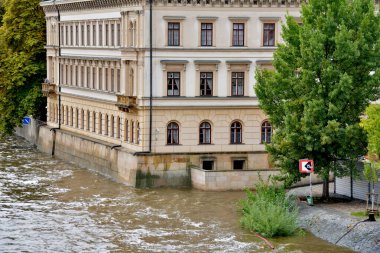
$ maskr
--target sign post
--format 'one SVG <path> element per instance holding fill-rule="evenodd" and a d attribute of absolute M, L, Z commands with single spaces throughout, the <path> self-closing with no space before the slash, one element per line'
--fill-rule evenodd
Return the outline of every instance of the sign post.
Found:
<path fill-rule="evenodd" d="M 31 118 L 27 116 L 24 116 L 22 120 L 22 124 L 25 125 L 29 125 L 31 122 Z"/>
<path fill-rule="evenodd" d="M 307 198 L 308 205 L 313 205 L 312 188 L 312 184 L 311 173 L 315 172 L 314 171 L 314 161 L 312 160 L 306 159 L 302 159 L 300 160 L 299 161 L 299 172 L 301 173 L 305 173 L 309 174 L 310 182 L 310 194 Z"/>

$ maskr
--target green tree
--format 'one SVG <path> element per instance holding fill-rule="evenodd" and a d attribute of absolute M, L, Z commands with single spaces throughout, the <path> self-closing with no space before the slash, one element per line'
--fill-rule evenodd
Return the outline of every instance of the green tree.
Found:
<path fill-rule="evenodd" d="M 361 120 L 361 124 L 366 131 L 368 136 L 368 153 L 371 155 L 375 155 L 378 160 L 380 157 L 380 105 L 378 104 L 372 104 L 367 108 L 365 112 L 366 116 Z"/>
<path fill-rule="evenodd" d="M 37 118 L 43 118 L 46 113 L 45 109 L 47 100 L 43 98 L 41 92 L 41 83 L 46 74 L 46 54 L 44 49 L 45 41 L 45 21 L 44 14 L 39 4 L 40 0 L 0 0 L 4 7 L 3 23 L 0 29 L 0 132 L 4 134 L 12 133 L 14 127 L 20 125 L 23 116 L 27 115 L 31 115 Z"/>
<path fill-rule="evenodd" d="M 280 45 L 274 54 L 273 64 L 276 70 L 274 72 L 258 70 L 256 74 L 257 84 L 255 89 L 260 102 L 260 106 L 267 114 L 275 129 L 272 143 L 267 145 L 267 149 L 282 172 L 283 178 L 287 184 L 298 181 L 302 175 L 298 171 L 298 160 L 304 158 L 315 159 L 315 172 L 324 178 L 323 196 L 328 198 L 328 178 L 330 171 L 338 176 L 348 175 L 354 167 L 358 158 L 366 153 L 367 141 L 365 131 L 359 124 L 361 115 L 370 102 L 379 98 L 380 90 L 380 18 L 375 13 L 375 5 L 373 0 L 310 0 L 308 4 L 302 6 L 301 15 L 302 25 L 298 24 L 293 17 L 288 17 L 282 32 L 284 43 Z"/>

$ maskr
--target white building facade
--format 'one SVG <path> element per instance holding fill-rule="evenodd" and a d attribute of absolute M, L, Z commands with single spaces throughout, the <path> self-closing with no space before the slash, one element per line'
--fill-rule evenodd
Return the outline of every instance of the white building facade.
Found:
<path fill-rule="evenodd" d="M 272 170 L 265 148 L 265 142 L 270 142 L 272 129 L 265 115 L 258 107 L 258 101 L 254 91 L 256 68 L 270 68 L 274 50 L 281 41 L 281 28 L 287 14 L 299 18 L 301 0 L 240 0 L 153 0 L 151 7 L 149 1 L 113 0 L 51 0 L 41 2 L 47 21 L 47 79 L 43 85 L 43 92 L 48 98 L 48 127 L 61 129 L 74 134 L 114 145 L 135 156 L 144 155 L 146 163 L 140 162 L 134 167 L 144 170 L 186 170 L 193 168 L 216 171 L 265 171 Z"/>

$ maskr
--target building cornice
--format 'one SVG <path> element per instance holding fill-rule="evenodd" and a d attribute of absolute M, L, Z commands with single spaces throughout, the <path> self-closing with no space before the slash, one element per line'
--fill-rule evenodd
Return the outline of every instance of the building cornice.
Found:
<path fill-rule="evenodd" d="M 264 7 L 274 7 L 279 8 L 300 7 L 302 3 L 308 3 L 308 0 L 250 0 L 153 0 L 155 6 L 177 6 L 175 7 L 183 6 L 195 6 L 193 7 L 202 6 L 209 7 L 213 6 L 218 7 L 259 7 L 257 8 Z M 149 0 L 146 0 L 146 4 L 149 5 Z"/>
<path fill-rule="evenodd" d="M 45 13 L 52 12 L 56 12 L 57 8 L 62 12 L 69 11 L 82 10 L 86 9 L 89 10 L 100 9 L 110 7 L 118 7 L 137 6 L 141 6 L 145 4 L 145 1 L 141 0 L 59 0 L 53 1 L 55 0 L 51 0 L 47 1 L 42 1 L 40 4 L 43 9 Z"/>

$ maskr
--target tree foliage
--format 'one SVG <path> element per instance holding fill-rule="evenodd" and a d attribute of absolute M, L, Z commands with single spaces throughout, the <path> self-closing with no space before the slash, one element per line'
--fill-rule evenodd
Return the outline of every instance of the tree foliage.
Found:
<path fill-rule="evenodd" d="M 379 160 L 380 156 L 380 105 L 378 104 L 372 104 L 367 108 L 365 112 L 366 116 L 362 119 L 361 124 L 363 126 L 367 133 L 368 137 L 368 153 L 371 155 L 375 155 Z"/>
<path fill-rule="evenodd" d="M 31 115 L 37 118 L 43 118 L 46 114 L 45 110 L 46 102 L 41 93 L 41 83 L 46 73 L 46 56 L 44 48 L 45 42 L 45 21 L 44 14 L 39 4 L 40 0 L 0 0 L 4 8 L 3 22 L 0 28 L 0 133 L 11 133 L 16 125 L 20 125 L 22 117 L 26 115 Z"/>
<path fill-rule="evenodd" d="M 380 18 L 375 13 L 374 0 L 310 0 L 308 4 L 302 6 L 301 15 L 302 25 L 298 24 L 294 18 L 288 16 L 286 24 L 283 28 L 284 43 L 280 45 L 274 54 L 273 64 L 276 72 L 258 70 L 256 74 L 257 84 L 255 89 L 260 102 L 260 106 L 267 114 L 275 129 L 273 140 L 267 149 L 283 172 L 284 178 L 289 184 L 300 179 L 301 175 L 298 171 L 298 160 L 304 158 L 315 159 L 315 172 L 327 179 L 330 171 L 339 176 L 347 175 L 356 162 L 358 157 L 366 153 L 367 139 L 364 129 L 359 125 L 361 115 L 370 102 L 380 97 Z M 328 196 L 328 191 L 323 193 Z"/>

